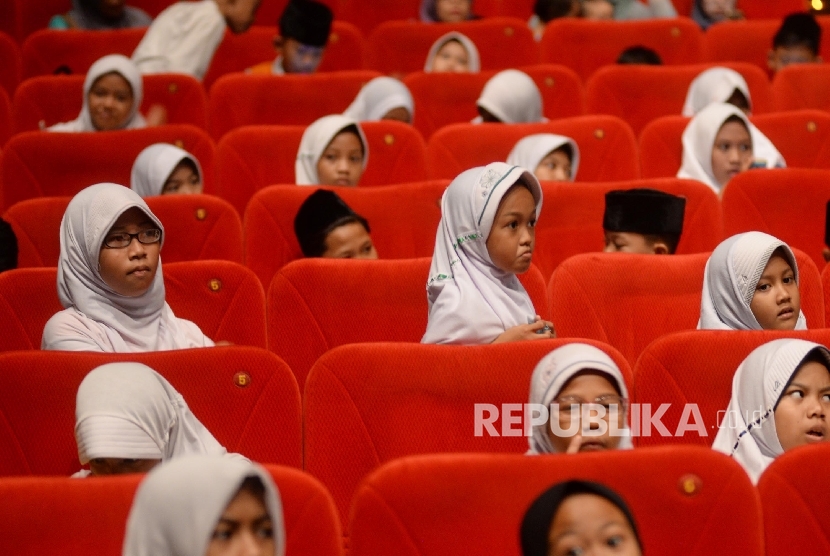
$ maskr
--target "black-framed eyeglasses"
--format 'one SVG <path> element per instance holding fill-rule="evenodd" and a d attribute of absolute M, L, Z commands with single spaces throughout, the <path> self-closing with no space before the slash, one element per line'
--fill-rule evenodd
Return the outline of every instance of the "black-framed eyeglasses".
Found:
<path fill-rule="evenodd" d="M 129 246 L 134 238 L 143 244 L 153 244 L 159 242 L 161 238 L 161 230 L 157 228 L 150 228 L 152 229 L 143 230 L 137 233 L 133 234 L 122 232 L 111 234 L 105 237 L 104 242 L 105 247 L 113 249 L 121 249 Z"/>

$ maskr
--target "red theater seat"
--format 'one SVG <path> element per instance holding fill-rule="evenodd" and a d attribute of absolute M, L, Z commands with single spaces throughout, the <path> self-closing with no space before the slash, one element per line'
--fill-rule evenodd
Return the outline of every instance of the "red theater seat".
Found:
<path fill-rule="evenodd" d="M 60 69 L 64 73 L 79 74 L 84 75 L 95 61 L 108 54 L 120 54 L 130 57 L 145 33 L 146 28 L 130 28 L 106 31 L 60 30 L 42 29 L 29 36 L 23 43 L 22 49 L 23 73 L 24 78 L 54 74 Z"/>
<path fill-rule="evenodd" d="M 747 19 L 765 19 L 774 18 L 778 19 L 783 18 L 789 14 L 796 12 L 805 12 L 807 9 L 807 3 L 803 0 L 770 0 L 763 2 L 758 2 L 751 0 L 739 0 L 736 7 L 742 12 Z"/>
<path fill-rule="evenodd" d="M 80 469 L 74 433 L 76 392 L 83 378 L 94 368 L 112 361 L 135 361 L 146 364 L 164 376 L 180 392 L 195 415 L 230 452 L 239 452 L 253 460 L 301 467 L 301 409 L 300 394 L 291 371 L 283 361 L 266 350 L 237 346 L 135 354 L 111 354 L 31 351 L 0 354 L 0 365 L 5 371 L 1 379 L 4 385 L 0 399 L 0 411 L 6 424 L 0 438 L 5 456 L 0 464 L 0 476 L 19 475 L 69 475 Z"/>
<path fill-rule="evenodd" d="M 1 148 L 12 135 L 12 125 L 11 102 L 4 89 L 0 88 L 0 146 Z"/>
<path fill-rule="evenodd" d="M 443 192 L 448 183 L 445 179 L 435 181 L 370 188 L 327 187 L 338 194 L 355 211 L 369 221 L 373 242 L 381 258 L 388 259 L 431 257 L 434 249 L 436 232 L 441 215 L 440 203 Z M 294 231 L 294 218 L 300 206 L 317 187 L 300 187 L 285 185 L 268 187 L 256 193 L 248 205 L 245 215 L 245 264 L 256 273 L 264 286 L 268 285 L 276 272 L 286 264 L 303 256 Z M 405 211 L 390 211 L 391 206 L 407 207 Z"/>
<path fill-rule="evenodd" d="M 824 296 L 825 302 L 825 323 L 830 322 L 830 302 L 827 301 L 830 300 L 830 270 L 827 269 L 829 265 L 825 265 L 821 272 L 822 288 Z"/>
<path fill-rule="evenodd" d="M 784 68 L 775 75 L 772 84 L 772 91 L 775 109 L 779 111 L 807 109 L 814 109 L 826 111 L 830 110 L 830 68 L 820 64 L 794 64 Z"/>
<path fill-rule="evenodd" d="M 577 177 L 578 181 L 608 181 L 638 179 L 639 175 L 636 138 L 627 124 L 617 117 L 600 115 L 568 118 L 541 124 L 455 124 L 442 128 L 431 137 L 427 145 L 427 156 L 428 172 L 432 179 L 453 179 L 464 170 L 496 161 L 504 161 L 517 142 L 523 137 L 538 133 L 551 133 L 564 135 L 575 139 L 580 151 L 580 161 Z"/>
<path fill-rule="evenodd" d="M 764 554 L 760 500 L 744 470 L 734 460 L 722 454 L 699 447 L 672 447 L 567 456 L 543 456 L 459 454 L 413 457 L 387 464 L 364 481 L 357 492 L 350 521 L 351 542 L 350 555 L 359 556 L 394 554 L 402 556 L 441 556 L 462 553 L 520 556 L 520 523 L 530 503 L 552 485 L 573 478 L 603 483 L 621 495 L 631 509 L 638 526 L 644 554 L 681 554 L 689 556 L 729 553 L 760 556 Z"/>
<path fill-rule="evenodd" d="M 552 350 L 571 342 L 562 340 L 490 346 L 446 346 L 386 343 L 342 346 L 324 355 L 313 367 L 305 388 L 304 441 L 305 469 L 324 483 L 332 494 L 343 520 L 348 520 L 350 503 L 361 480 L 377 467 L 396 458 L 417 454 L 452 452 L 496 452 L 521 454 L 529 448 L 521 420 L 511 425 L 502 415 L 493 426 L 498 430 L 513 428 L 513 435 L 493 436 L 476 432 L 477 404 L 490 404 L 501 410 L 505 404 L 514 404 L 515 416 L 521 418 L 522 404 L 527 403 L 531 373 L 540 359 Z M 626 378 L 630 377 L 630 370 L 621 355 L 608 346 L 595 342 L 588 342 L 613 356 Z M 393 549 L 387 554 L 400 553 Z"/>
<path fill-rule="evenodd" d="M 151 144 L 159 142 L 172 143 L 188 151 L 198 159 L 203 170 L 205 191 L 212 194 L 214 143 L 204 130 L 190 125 L 167 125 L 152 128 L 92 133 L 29 132 L 16 135 L 6 144 L 0 164 L 0 182 L 2 186 L 0 208 L 7 208 L 17 202 L 36 197 L 73 195 L 90 185 L 103 182 L 128 184 L 133 163 L 140 151 Z"/>
<path fill-rule="evenodd" d="M 54 15 L 65 13 L 71 9 L 71 3 L 67 4 L 66 0 L 43 0 L 35 2 L 24 0 L 5 0 L 6 3 L 10 1 L 17 4 L 18 22 L 18 40 L 22 43 L 29 35 L 38 30 L 46 28 Z"/>
<path fill-rule="evenodd" d="M 542 62 L 568 65 L 586 81 L 594 71 L 605 65 L 614 64 L 622 51 L 633 45 L 641 45 L 655 50 L 660 56 L 664 64 L 670 65 L 699 63 L 702 59 L 703 43 L 703 32 L 693 20 L 681 17 L 674 19 L 657 19 L 634 21 L 594 21 L 571 18 L 553 19 L 547 26 L 540 45 Z"/>
<path fill-rule="evenodd" d="M 295 180 L 295 159 L 305 127 L 295 126 L 248 126 L 231 132 L 220 141 L 217 150 L 217 169 L 218 195 L 231 203 L 242 215 L 248 202 L 255 193 L 264 187 L 275 184 L 293 184 Z M 399 122 L 386 121 L 360 123 L 369 145 L 368 165 L 360 181 L 360 187 L 421 181 L 426 179 L 426 147 L 422 137 L 413 127 Z"/>
<path fill-rule="evenodd" d="M 21 55 L 20 50 L 15 40 L 9 35 L 3 32 L 0 26 L 0 89 L 4 89 L 8 96 L 11 97 L 21 79 Z M 3 15 L 0 15 L 1 20 Z"/>
<path fill-rule="evenodd" d="M 396 0 L 392 2 L 378 2 L 374 0 L 340 0 L 335 12 L 337 18 L 351 23 L 359 27 L 365 36 L 369 36 L 373 29 L 384 22 L 392 20 L 410 20 L 418 18 L 421 0 Z"/>
<path fill-rule="evenodd" d="M 15 1 L 8 1 L 0 3 L 0 32 L 6 35 L 17 42 L 19 34 L 18 31 L 18 9 Z"/>
<path fill-rule="evenodd" d="M 340 345 L 365 342 L 420 342 L 426 329 L 428 314 L 426 286 L 431 258 L 393 260 L 355 260 L 303 259 L 291 262 L 279 270 L 272 280 L 268 293 L 268 322 L 269 348 L 285 360 L 295 373 L 302 389 L 311 366 L 325 352 Z M 538 312 L 545 318 L 547 304 L 543 279 L 537 268 L 519 276 Z"/>
<path fill-rule="evenodd" d="M 773 37 L 782 23 L 779 18 L 767 20 L 737 21 L 720 22 L 709 27 L 704 35 L 704 59 L 708 62 L 721 62 L 736 61 L 752 63 L 769 75 L 769 70 L 767 62 L 769 52 L 772 47 Z"/>

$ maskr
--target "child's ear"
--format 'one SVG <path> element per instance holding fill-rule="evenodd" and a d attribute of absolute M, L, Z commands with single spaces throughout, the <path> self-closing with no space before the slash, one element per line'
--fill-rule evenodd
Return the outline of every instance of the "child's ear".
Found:
<path fill-rule="evenodd" d="M 654 254 L 659 255 L 666 255 L 670 253 L 668 246 L 665 242 L 661 241 L 656 241 L 653 245 Z"/>
<path fill-rule="evenodd" d="M 283 40 L 281 36 L 280 35 L 276 35 L 273 40 L 273 45 L 275 49 L 279 52 L 281 52 L 283 45 Z"/>

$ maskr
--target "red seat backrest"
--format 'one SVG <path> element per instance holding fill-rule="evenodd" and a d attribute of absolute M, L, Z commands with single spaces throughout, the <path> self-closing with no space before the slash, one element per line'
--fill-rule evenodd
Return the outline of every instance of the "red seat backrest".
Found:
<path fill-rule="evenodd" d="M 776 0 L 764 2 L 757 2 L 750 0 L 738 0 L 737 7 L 747 19 L 769 19 L 774 18 L 778 19 L 783 18 L 789 14 L 796 12 L 805 12 L 807 9 L 807 3 L 803 0 Z"/>
<path fill-rule="evenodd" d="M 483 452 L 524 453 L 529 447 L 522 423 L 522 404 L 527 403 L 531 373 L 538 362 L 551 350 L 572 342 L 566 339 L 518 344 L 471 346 L 449 346 L 385 343 L 342 346 L 323 355 L 314 366 L 307 380 L 304 404 L 304 454 L 306 470 L 321 480 L 332 494 L 344 521 L 348 519 L 350 502 L 361 480 L 377 467 L 393 459 L 416 454 L 452 452 Z M 608 346 L 595 342 L 588 342 L 613 356 L 626 379 L 630 377 L 630 369 L 620 354 Z M 493 425 L 500 436 L 490 435 L 478 421 L 495 409 L 499 417 Z M 513 413 L 519 420 L 511 425 L 504 414 L 506 404 L 513 404 Z"/>
<path fill-rule="evenodd" d="M 334 191 L 356 212 L 367 219 L 371 229 L 372 239 L 380 257 L 386 259 L 430 257 L 434 249 L 436 232 L 441 215 L 440 203 L 443 192 L 448 184 L 446 179 L 425 182 L 372 188 L 325 187 Z M 275 273 L 286 264 L 303 256 L 294 231 L 294 218 L 300 206 L 317 187 L 299 187 L 291 185 L 279 185 L 265 188 L 254 195 L 245 212 L 245 264 L 254 271 L 265 286 L 269 285 Z M 406 207 L 405 211 L 391 211 L 390 206 Z"/>
<path fill-rule="evenodd" d="M 689 556 L 730 553 L 760 556 L 764 553 L 760 504 L 757 493 L 740 465 L 726 455 L 698 447 L 672 447 L 567 456 L 542 456 L 463 454 L 413 457 L 388 464 L 366 479 L 357 492 L 350 524 L 353 556 L 373 556 L 382 554 L 447 556 L 460 553 L 520 556 L 520 524 L 529 504 L 551 485 L 574 478 L 606 484 L 626 501 L 637 522 L 643 554 L 682 554 Z"/>
<path fill-rule="evenodd" d="M 830 270 L 827 269 L 830 265 L 826 265 L 822 268 L 821 275 L 822 285 L 822 289 L 825 301 L 825 323 L 830 322 L 830 302 L 827 301 L 830 300 Z"/>
<path fill-rule="evenodd" d="M 641 172 L 642 178 L 676 177 L 681 165 L 683 149 L 681 140 L 682 134 L 689 122 L 690 118 L 678 115 L 660 117 L 649 122 L 643 129 L 639 137 L 639 151 Z"/>
<path fill-rule="evenodd" d="M 751 63 L 769 75 L 768 60 L 768 54 L 772 46 L 773 38 L 781 24 L 781 19 L 768 19 L 770 20 L 724 21 L 710 26 L 704 35 L 703 41 L 704 45 L 703 52 L 704 59 L 708 62 L 720 62 L 737 61 Z"/>
<path fill-rule="evenodd" d="M 674 444 L 697 444 L 703 446 L 711 446 L 722 422 L 731 397 L 733 376 L 741 363 L 754 349 L 767 342 L 784 337 L 795 337 L 827 345 L 830 340 L 830 331 L 823 329 L 796 332 L 697 330 L 668 334 L 659 338 L 646 347 L 634 366 L 634 382 L 632 403 L 640 406 L 641 435 L 635 436 L 635 445 L 639 447 Z M 649 434 L 645 433 L 645 416 L 658 414 L 666 432 L 651 426 Z M 690 426 L 684 431 L 680 425 Z"/>
<path fill-rule="evenodd" d="M 97 31 L 41 29 L 28 36 L 22 45 L 23 77 L 27 78 L 43 75 L 52 75 L 60 68 L 66 73 L 84 75 L 95 61 L 108 54 L 120 54 L 130 57 L 145 33 L 146 28 L 129 28 L 107 31 Z"/>
<path fill-rule="evenodd" d="M 0 367 L 5 370 L 1 378 L 4 385 L 0 394 L 0 410 L 7 425 L 0 434 L 0 443 L 6 456 L 0 464 L 0 476 L 19 475 L 69 475 L 80 469 L 74 433 L 76 393 L 81 381 L 94 368 L 112 361 L 135 361 L 146 364 L 164 376 L 181 394 L 194 414 L 228 451 L 241 453 L 253 460 L 301 467 L 301 407 L 300 394 L 292 372 L 282 360 L 265 350 L 239 346 L 147 353 L 117 354 L 29 351 L 0 354 Z"/>
<path fill-rule="evenodd" d="M 821 64 L 792 64 L 777 72 L 772 82 L 771 88 L 775 109 L 779 111 L 805 109 L 830 110 L 830 101 L 828 97 L 830 93 L 830 69 Z"/>
<path fill-rule="evenodd" d="M 0 31 L 0 69 L 0 89 L 4 89 L 8 96 L 11 97 L 21 79 L 21 53 L 16 41 L 9 35 Z"/>
<path fill-rule="evenodd" d="M 0 182 L 2 186 L 0 208 L 5 209 L 22 200 L 46 196 L 71 196 L 90 185 L 103 182 L 129 184 L 131 167 L 140 151 L 151 144 L 159 142 L 172 143 L 186 150 L 199 160 L 203 173 L 205 193 L 212 193 L 214 144 L 205 131 L 194 126 L 181 124 L 133 130 L 87 133 L 26 132 L 16 135 L 6 144 L 0 164 Z"/>
<path fill-rule="evenodd" d="M 576 177 L 578 181 L 611 181 L 636 179 L 640 176 L 637 155 L 637 141 L 629 126 L 622 120 L 613 116 L 596 115 L 567 118 L 546 123 L 528 124 L 453 124 L 443 128 L 430 137 L 427 146 L 427 162 L 429 176 L 434 179 L 452 179 L 467 169 L 497 161 L 505 161 L 518 140 L 531 134 L 550 133 L 564 135 L 574 139 L 580 149 L 580 162 Z"/>
<path fill-rule="evenodd" d="M 557 18 L 548 23 L 540 45 L 542 62 L 567 65 L 576 71 L 585 82 L 595 70 L 605 65 L 614 64 L 623 50 L 633 45 L 641 45 L 655 50 L 660 56 L 664 64 L 670 65 L 699 63 L 702 59 L 703 34 L 699 26 L 690 18 L 681 17 L 674 19 L 656 19 L 633 21 L 595 21 L 573 18 Z"/>
<path fill-rule="evenodd" d="M 19 26 L 18 15 L 18 10 L 16 0 L 9 1 L 0 3 L 0 33 L 2 33 L 15 41 L 15 44 L 19 43 L 18 38 L 19 35 L 18 30 Z"/>
<path fill-rule="evenodd" d="M 336 18 L 352 23 L 361 29 L 364 35 L 368 37 L 373 29 L 384 22 L 392 20 L 409 20 L 418 19 L 421 0 L 397 0 L 393 2 L 378 2 L 374 0 L 339 0 L 336 13 Z"/>
<path fill-rule="evenodd" d="M 12 123 L 11 102 L 4 89 L 0 88 L 0 146 L 1 148 L 12 135 Z"/>
<path fill-rule="evenodd" d="M 18 20 L 18 40 L 22 43 L 26 37 L 36 31 L 47 27 L 52 17 L 57 14 L 63 14 L 71 9 L 71 4 L 68 5 L 64 0 L 43 0 L 36 2 L 32 2 L 25 0 L 10 0 L 17 4 Z"/>

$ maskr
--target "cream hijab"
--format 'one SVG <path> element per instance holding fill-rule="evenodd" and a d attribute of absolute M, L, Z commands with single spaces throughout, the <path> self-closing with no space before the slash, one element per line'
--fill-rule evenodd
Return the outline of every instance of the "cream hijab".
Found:
<path fill-rule="evenodd" d="M 478 73 L 480 70 L 480 57 L 479 52 L 474 42 L 465 35 L 456 31 L 452 31 L 443 35 L 436 40 L 431 47 L 427 56 L 424 68 L 424 72 L 432 72 L 435 60 L 439 50 L 447 43 L 453 40 L 458 41 L 467 52 L 468 60 L 468 73 Z"/>
<path fill-rule="evenodd" d="M 575 181 L 579 164 L 579 150 L 575 141 L 569 137 L 545 133 L 527 136 L 518 141 L 511 151 L 507 158 L 507 163 L 529 169 L 534 172 L 544 158 L 554 151 L 566 145 L 570 146 L 572 154 L 571 161 L 571 174 L 570 181 Z"/>
<path fill-rule="evenodd" d="M 493 76 L 485 85 L 477 102 L 477 106 L 481 107 L 504 123 L 532 123 L 548 121 L 544 118 L 541 93 L 532 78 L 523 72 L 513 69 L 509 69 L 500 72 Z M 481 118 L 477 117 L 473 122 L 482 122 Z"/>
<path fill-rule="evenodd" d="M 321 118 L 312 123 L 305 131 L 302 137 L 295 164 L 295 177 L 297 185 L 319 185 L 319 179 L 317 168 L 317 164 L 325 149 L 338 133 L 347 127 L 353 125 L 357 128 L 364 151 L 363 164 L 364 171 L 368 163 L 369 153 L 368 142 L 357 120 L 345 115 L 329 115 Z"/>
<path fill-rule="evenodd" d="M 406 109 L 410 116 L 410 122 L 414 117 L 414 102 L 411 94 L 406 85 L 399 80 L 391 77 L 381 76 L 373 79 L 364 86 L 350 106 L 344 111 L 343 115 L 358 121 L 380 121 L 390 110 L 401 107 Z"/>
<path fill-rule="evenodd" d="M 501 333 L 514 326 L 535 321 L 536 312 L 528 295 L 515 274 L 503 272 L 492 263 L 486 244 L 499 205 L 506 192 L 520 179 L 529 186 L 535 200 L 537 219 L 542 206 L 542 192 L 538 180 L 529 172 L 519 167 L 497 162 L 465 171 L 453 180 L 443 195 L 441 205 L 442 215 L 438 228 L 427 288 L 429 311 L 428 326 L 421 343 L 472 344 L 490 343 Z"/>
<path fill-rule="evenodd" d="M 136 65 L 128 57 L 118 54 L 111 54 L 103 57 L 93 63 L 86 75 L 83 90 L 83 102 L 81 112 L 75 120 L 50 126 L 47 131 L 66 132 L 92 132 L 97 131 L 93 124 L 89 109 L 88 100 L 90 91 L 97 80 L 104 75 L 114 72 L 123 77 L 129 84 L 133 93 L 133 102 L 132 107 L 126 119 L 119 129 L 136 129 L 146 127 L 146 122 L 138 111 L 143 98 L 143 82 L 142 77 Z"/>
<path fill-rule="evenodd" d="M 757 284 L 771 256 L 776 249 L 781 248 L 793 271 L 797 283 L 800 281 L 795 257 L 789 246 L 777 238 L 762 232 L 753 231 L 732 236 L 721 243 L 713 252 L 705 266 L 700 317 L 697 329 L 734 330 L 762 330 L 761 326 L 751 311 L 750 306 Z M 807 329 L 806 320 L 801 311 L 794 329 L 799 330 Z"/>
<path fill-rule="evenodd" d="M 244 480 L 249 477 L 258 477 L 265 487 L 264 505 L 272 521 L 275 550 L 271 556 L 284 556 L 286 539 L 282 506 L 279 493 L 269 473 L 259 465 L 243 460 L 192 454 L 155 467 L 146 477 L 137 490 L 127 522 L 122 556 L 205 556 L 214 530 L 227 506 L 235 497 Z"/>
<path fill-rule="evenodd" d="M 798 339 L 777 339 L 762 345 L 751 352 L 738 368 L 733 378 L 731 397 L 726 414 L 715 438 L 712 448 L 733 457 L 746 470 L 754 485 L 768 465 L 784 451 L 779 441 L 775 425 L 774 412 L 779 400 L 799 367 L 807 356 L 817 351 L 830 368 L 830 351 L 825 347 L 815 343 Z"/>
<path fill-rule="evenodd" d="M 162 194 L 165 183 L 178 164 L 184 160 L 190 160 L 196 167 L 200 180 L 202 180 L 202 169 L 197 159 L 188 152 L 173 145 L 165 143 L 157 143 L 144 148 L 134 162 L 131 172 L 131 189 L 137 193 L 143 198 Z"/>
<path fill-rule="evenodd" d="M 628 393 L 623 376 L 616 364 L 606 353 L 591 345 L 580 343 L 573 343 L 555 349 L 541 360 L 534 369 L 531 379 L 529 401 L 530 405 L 542 405 L 548 408 L 562 389 L 576 374 L 588 370 L 600 371 L 613 381 L 619 390 L 621 397 L 628 398 Z M 534 426 L 528 439 L 529 443 L 528 455 L 556 453 L 547 433 L 547 423 Z M 631 435 L 621 437 L 619 449 L 633 449 Z"/>

